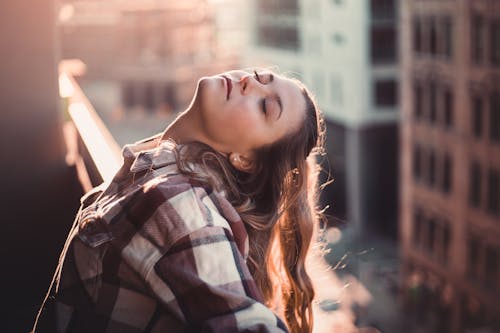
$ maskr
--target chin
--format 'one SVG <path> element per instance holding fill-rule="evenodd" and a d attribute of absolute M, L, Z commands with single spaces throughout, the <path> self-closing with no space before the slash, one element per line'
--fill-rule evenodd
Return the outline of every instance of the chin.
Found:
<path fill-rule="evenodd" d="M 199 80 L 197 85 L 197 89 L 195 93 L 195 97 L 200 105 L 205 105 L 207 106 L 213 104 L 217 99 L 217 95 L 221 93 L 220 84 L 220 79 L 212 77 L 204 77 Z"/>
<path fill-rule="evenodd" d="M 195 92 L 194 97 L 198 99 L 202 98 L 203 100 L 213 89 L 213 83 L 210 77 L 203 77 L 198 80 Z"/>
<path fill-rule="evenodd" d="M 191 104 L 190 109 L 196 113 L 201 120 L 204 125 L 209 122 L 213 115 L 211 111 L 209 111 L 213 109 L 212 103 L 213 103 L 214 90 L 209 78 L 205 77 L 199 79 Z"/>
<path fill-rule="evenodd" d="M 195 93 L 193 99 L 198 105 L 204 105 L 206 99 L 209 94 L 209 85 L 207 81 L 207 78 L 203 77 L 198 81 Z"/>
<path fill-rule="evenodd" d="M 217 87 L 217 82 L 219 82 L 220 78 L 212 76 L 206 76 L 200 78 L 197 83 L 198 89 L 213 89 Z"/>

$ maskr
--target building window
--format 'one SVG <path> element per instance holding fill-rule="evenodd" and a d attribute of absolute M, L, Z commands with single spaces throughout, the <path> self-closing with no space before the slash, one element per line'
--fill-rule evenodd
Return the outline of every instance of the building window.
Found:
<path fill-rule="evenodd" d="M 153 110 L 155 106 L 155 95 L 154 88 L 152 83 L 146 83 L 144 86 L 143 107 L 149 112 L 153 111 Z"/>
<path fill-rule="evenodd" d="M 432 17 L 429 21 L 429 51 L 431 55 L 436 55 L 437 53 L 437 28 L 436 19 Z"/>
<path fill-rule="evenodd" d="M 436 122 L 437 114 L 437 85 L 435 81 L 431 81 L 429 85 L 429 120 L 432 124 Z"/>
<path fill-rule="evenodd" d="M 498 283 L 498 272 L 499 258 L 500 260 L 498 249 L 490 245 L 486 247 L 485 256 L 485 264 L 486 262 L 485 269 L 485 284 L 490 288 L 496 289 L 495 287 Z"/>
<path fill-rule="evenodd" d="M 258 33 L 257 31 L 258 44 L 261 45 L 270 47 L 286 49 L 291 50 L 299 50 L 299 39 L 297 27 L 293 26 L 280 26 L 266 23 L 258 24 Z"/>
<path fill-rule="evenodd" d="M 447 193 L 451 192 L 453 175 L 452 176 L 453 170 L 453 166 L 451 157 L 447 154 L 446 154 L 444 158 L 443 169 L 443 193 Z"/>
<path fill-rule="evenodd" d="M 452 57 L 453 49 L 453 27 L 451 18 L 447 17 L 445 19 L 444 17 L 442 24 L 444 41 L 443 48 L 443 55 L 449 59 L 453 58 Z"/>
<path fill-rule="evenodd" d="M 490 94 L 490 117 L 489 121 L 490 125 L 490 139 L 493 141 L 500 142 L 500 92 L 496 91 Z"/>
<path fill-rule="evenodd" d="M 388 80 L 376 80 L 374 85 L 375 91 L 375 105 L 378 107 L 392 107 L 396 106 L 397 102 L 397 85 L 395 79 L 390 79 Z"/>
<path fill-rule="evenodd" d="M 499 66 L 500 64 L 500 19 L 499 21 L 498 19 L 491 22 L 490 37 L 491 42 L 490 43 L 490 55 L 491 63 L 494 65 Z"/>
<path fill-rule="evenodd" d="M 414 108 L 415 118 L 417 119 L 421 119 L 423 114 L 423 88 L 421 84 L 415 80 L 414 85 Z"/>
<path fill-rule="evenodd" d="M 162 97 L 162 102 L 166 110 L 169 111 L 177 110 L 179 102 L 178 104 L 176 91 L 175 87 L 177 86 L 174 84 L 169 83 L 164 86 L 162 91 L 163 99 Z"/>
<path fill-rule="evenodd" d="M 470 168 L 469 189 L 469 201 L 472 206 L 479 208 L 481 204 L 481 170 L 480 166 L 477 162 L 473 162 Z"/>
<path fill-rule="evenodd" d="M 448 223 L 444 221 L 444 225 L 442 231 L 442 261 L 446 263 L 448 258 L 449 250 L 451 239 L 451 231 Z"/>
<path fill-rule="evenodd" d="M 436 158 L 435 153 L 432 149 L 429 154 L 429 161 L 428 178 L 428 182 L 429 186 L 434 186 L 436 178 Z"/>
<path fill-rule="evenodd" d="M 445 89 L 443 99 L 444 97 L 444 122 L 446 127 L 451 128 L 453 125 L 453 117 L 454 111 L 453 113 L 454 103 L 453 94 L 451 90 L 449 89 Z"/>
<path fill-rule="evenodd" d="M 427 246 L 427 250 L 432 254 L 434 254 L 435 250 L 436 228 L 436 222 L 434 218 L 432 218 L 427 221 L 428 231 Z"/>
<path fill-rule="evenodd" d="M 415 17 L 413 21 L 413 46 L 414 52 L 419 53 L 423 52 L 422 51 L 422 26 L 420 18 Z"/>
<path fill-rule="evenodd" d="M 390 63 L 395 62 L 396 56 L 396 30 L 394 26 L 376 26 L 371 27 L 371 55 L 372 63 L 376 64 L 385 63 Z"/>
<path fill-rule="evenodd" d="M 422 153 L 421 148 L 418 144 L 414 146 L 413 155 L 413 175 L 415 180 L 417 181 L 421 180 L 422 174 L 422 167 L 421 169 L 422 161 Z"/>
<path fill-rule="evenodd" d="M 500 171 L 493 169 L 489 169 L 488 176 L 487 204 L 487 209 L 490 214 L 495 215 L 500 215 L 500 209 L 499 205 L 500 201 Z"/>
<path fill-rule="evenodd" d="M 472 99 L 472 119 L 473 133 L 476 138 L 480 138 L 482 136 L 483 114 L 483 101 L 481 97 L 479 96 L 473 96 Z"/>
<path fill-rule="evenodd" d="M 467 246 L 468 244 L 468 254 L 467 267 L 468 273 L 467 275 L 473 279 L 477 279 L 478 275 L 478 265 L 479 247 L 479 243 L 478 239 L 474 236 L 472 236 L 469 240 Z"/>
<path fill-rule="evenodd" d="M 478 15 L 475 15 L 472 20 L 471 35 L 472 59 L 475 64 L 480 64 L 483 62 L 484 46 L 483 40 L 484 32 L 484 21 L 482 17 Z"/>
<path fill-rule="evenodd" d="M 122 85 L 122 101 L 125 108 L 131 108 L 135 106 L 136 102 L 135 97 L 135 93 L 134 84 L 131 82 L 127 82 Z"/>
<path fill-rule="evenodd" d="M 339 45 L 343 44 L 345 40 L 343 35 L 341 33 L 335 32 L 337 33 L 333 33 L 331 37 L 333 42 L 334 43 L 338 45 Z"/>
<path fill-rule="evenodd" d="M 395 17 L 395 0 L 371 0 L 371 14 L 373 19 L 376 20 L 393 20 Z"/>
<path fill-rule="evenodd" d="M 298 0 L 258 0 L 257 5 L 259 12 L 267 14 L 280 15 L 284 14 L 291 15 L 298 15 L 299 11 Z"/>
<path fill-rule="evenodd" d="M 424 218 L 421 209 L 417 208 L 414 212 L 413 231 L 412 235 L 413 237 L 413 246 L 417 248 L 421 246 L 421 241 L 423 228 L 423 222 Z"/>

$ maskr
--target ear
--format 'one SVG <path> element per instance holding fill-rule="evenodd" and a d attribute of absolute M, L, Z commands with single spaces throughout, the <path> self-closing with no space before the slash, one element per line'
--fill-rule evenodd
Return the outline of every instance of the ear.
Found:
<path fill-rule="evenodd" d="M 249 173 L 253 172 L 254 168 L 254 162 L 252 158 L 238 153 L 230 153 L 228 157 L 230 162 L 234 167 L 240 171 L 244 172 Z"/>

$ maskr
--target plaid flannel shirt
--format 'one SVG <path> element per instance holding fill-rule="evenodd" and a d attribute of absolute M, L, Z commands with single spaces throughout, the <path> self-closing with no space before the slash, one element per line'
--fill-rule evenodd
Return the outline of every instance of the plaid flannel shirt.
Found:
<path fill-rule="evenodd" d="M 165 142 L 157 147 L 155 137 L 130 145 L 126 145 L 123 150 L 124 163 L 110 183 L 101 185 L 82 197 L 82 205 L 69 236 L 60 265 L 62 264 L 53 297 L 58 332 L 287 332 L 286 326 L 272 311 L 262 304 L 263 299 L 246 265 L 248 250 L 248 237 L 243 223 L 236 211 L 223 195 L 178 173 L 171 142 Z"/>

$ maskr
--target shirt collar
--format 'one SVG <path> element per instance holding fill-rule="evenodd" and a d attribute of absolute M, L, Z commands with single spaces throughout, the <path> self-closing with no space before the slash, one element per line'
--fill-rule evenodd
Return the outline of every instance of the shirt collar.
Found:
<path fill-rule="evenodd" d="M 175 143 L 171 141 L 162 141 L 158 144 L 158 135 L 132 144 L 125 145 L 122 151 L 123 159 L 124 160 L 123 171 L 135 173 L 150 169 L 157 169 L 172 164 L 176 163 L 176 156 L 174 151 Z"/>

